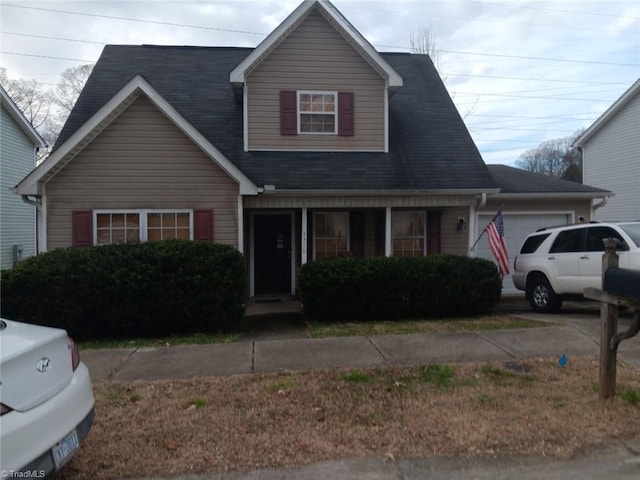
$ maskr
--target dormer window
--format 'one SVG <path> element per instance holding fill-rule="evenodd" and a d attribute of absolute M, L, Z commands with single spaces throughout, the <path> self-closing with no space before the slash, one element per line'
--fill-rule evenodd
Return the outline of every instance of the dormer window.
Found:
<path fill-rule="evenodd" d="M 337 92 L 324 92 L 298 91 L 298 133 L 303 134 L 337 134 Z"/>
<path fill-rule="evenodd" d="M 354 92 L 311 91 L 302 90 L 298 91 L 280 91 L 280 129 L 281 135 L 327 135 L 354 136 Z"/>

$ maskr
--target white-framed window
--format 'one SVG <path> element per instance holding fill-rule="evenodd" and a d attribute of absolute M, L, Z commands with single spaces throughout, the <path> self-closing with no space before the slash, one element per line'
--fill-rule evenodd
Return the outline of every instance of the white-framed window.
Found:
<path fill-rule="evenodd" d="M 348 212 L 314 212 L 314 227 L 313 231 L 314 237 L 314 259 L 318 260 L 322 259 L 342 256 L 346 255 L 349 250 L 349 216 Z"/>
<path fill-rule="evenodd" d="M 393 256 L 422 256 L 426 255 L 426 212 L 422 211 L 392 211 L 392 234 Z"/>
<path fill-rule="evenodd" d="M 128 209 L 126 210 L 94 210 L 94 236 L 94 245 L 104 245 L 118 243 L 138 243 L 171 239 L 182 239 L 189 240 L 193 239 L 193 210 L 157 210 L 153 209 L 135 210 Z"/>
<path fill-rule="evenodd" d="M 297 110 L 298 114 L 298 134 L 337 134 L 338 119 L 337 117 L 338 109 L 337 92 L 323 91 L 298 91 L 297 96 L 298 106 Z"/>

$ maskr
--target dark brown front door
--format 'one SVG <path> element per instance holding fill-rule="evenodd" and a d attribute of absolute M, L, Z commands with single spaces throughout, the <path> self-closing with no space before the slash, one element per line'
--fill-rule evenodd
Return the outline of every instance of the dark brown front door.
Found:
<path fill-rule="evenodd" d="M 274 294 L 291 294 L 291 269 L 292 263 L 291 228 L 291 215 L 285 214 L 274 215 L 270 214 L 254 215 L 254 267 L 255 295 Z"/>

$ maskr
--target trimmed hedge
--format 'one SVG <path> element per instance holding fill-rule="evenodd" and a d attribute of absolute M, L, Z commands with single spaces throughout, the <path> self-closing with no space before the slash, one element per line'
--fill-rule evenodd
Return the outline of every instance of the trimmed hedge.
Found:
<path fill-rule="evenodd" d="M 5 318 L 64 328 L 77 340 L 126 337 L 156 337 L 183 333 L 228 331 L 237 327 L 244 316 L 244 304 L 246 288 L 244 261 L 242 254 L 231 246 L 195 241 L 168 240 L 141 244 L 122 244 L 94 247 L 59 249 L 23 260 L 14 269 L 2 271 L 1 288 L 2 314 Z"/>
<path fill-rule="evenodd" d="M 490 311 L 500 299 L 502 282 L 495 265 L 488 260 L 450 255 L 434 255 L 425 257 L 382 257 L 360 258 L 345 257 L 306 263 L 301 270 L 300 282 L 305 314 L 313 319 L 331 321 L 393 320 L 400 319 L 478 315 Z"/>

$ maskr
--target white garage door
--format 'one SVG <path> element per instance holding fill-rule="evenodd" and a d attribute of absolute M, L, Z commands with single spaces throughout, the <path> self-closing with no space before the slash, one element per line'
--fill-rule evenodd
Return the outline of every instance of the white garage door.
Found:
<path fill-rule="evenodd" d="M 510 263 L 509 267 L 511 271 L 513 267 L 513 261 L 523 243 L 526 236 L 540 228 L 557 225 L 563 225 L 569 223 L 571 217 L 566 214 L 511 214 L 503 212 L 504 229 L 505 241 L 509 254 Z M 483 258 L 495 261 L 488 244 L 487 236 L 483 235 L 476 247 L 476 257 Z M 523 293 L 514 287 L 511 275 L 503 277 L 503 294 Z M 478 222 L 478 235 L 492 219 L 493 215 L 480 214 Z"/>

